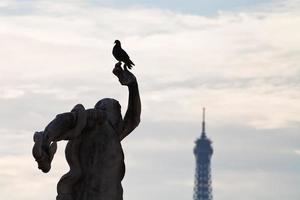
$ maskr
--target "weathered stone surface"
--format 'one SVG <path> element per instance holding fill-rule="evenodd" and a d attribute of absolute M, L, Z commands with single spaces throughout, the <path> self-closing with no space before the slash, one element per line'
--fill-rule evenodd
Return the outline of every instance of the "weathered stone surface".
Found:
<path fill-rule="evenodd" d="M 113 71 L 122 85 L 128 86 L 129 90 L 128 108 L 124 118 L 122 120 L 120 103 L 117 100 L 106 98 L 99 101 L 93 109 L 86 109 L 80 104 L 77 105 L 69 112 L 57 115 L 42 132 L 36 132 L 34 136 L 34 144 L 32 152 L 38 164 L 39 169 L 46 173 L 51 169 L 51 162 L 56 151 L 58 141 L 65 140 L 69 140 L 65 150 L 66 158 L 71 170 L 61 178 L 57 186 L 57 200 L 122 200 L 123 192 L 121 182 L 125 173 L 124 156 L 121 144 L 121 140 L 123 139 L 137 127 L 140 121 L 141 106 L 137 82 L 135 76 L 128 71 L 121 68 L 118 62 Z"/>

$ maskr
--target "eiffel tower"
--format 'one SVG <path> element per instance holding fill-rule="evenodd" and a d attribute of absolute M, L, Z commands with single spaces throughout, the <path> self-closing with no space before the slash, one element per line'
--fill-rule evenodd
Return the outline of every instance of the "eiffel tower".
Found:
<path fill-rule="evenodd" d="M 207 138 L 206 134 L 205 125 L 205 108 L 203 108 L 203 113 L 202 130 L 201 137 L 199 138 L 195 141 L 196 145 L 194 149 L 194 153 L 196 161 L 195 183 L 194 188 L 194 192 L 193 199 L 196 200 L 212 200 L 213 198 L 212 194 L 211 175 L 211 158 L 213 153 L 213 149 L 211 144 L 211 140 Z"/>

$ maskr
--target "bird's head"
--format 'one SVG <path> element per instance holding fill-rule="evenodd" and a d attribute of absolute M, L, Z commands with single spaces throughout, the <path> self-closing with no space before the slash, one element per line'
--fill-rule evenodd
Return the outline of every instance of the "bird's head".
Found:
<path fill-rule="evenodd" d="M 115 43 L 117 45 L 121 45 L 120 41 L 119 40 L 115 40 L 114 44 Z"/>

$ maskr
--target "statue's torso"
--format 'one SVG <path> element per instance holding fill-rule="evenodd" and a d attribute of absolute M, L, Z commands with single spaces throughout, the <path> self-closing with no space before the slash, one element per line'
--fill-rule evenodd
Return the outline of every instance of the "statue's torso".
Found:
<path fill-rule="evenodd" d="M 124 156 L 121 144 L 117 133 L 108 122 L 104 122 L 104 123 L 96 125 L 89 129 L 85 129 L 79 138 L 74 141 L 69 142 L 78 142 L 76 140 L 80 140 L 80 144 L 76 146 L 78 154 L 78 162 L 81 172 L 80 178 L 73 187 L 73 191 L 75 200 L 122 200 L 122 189 L 121 182 L 125 173 Z M 67 152 L 65 156 L 69 156 Z"/>

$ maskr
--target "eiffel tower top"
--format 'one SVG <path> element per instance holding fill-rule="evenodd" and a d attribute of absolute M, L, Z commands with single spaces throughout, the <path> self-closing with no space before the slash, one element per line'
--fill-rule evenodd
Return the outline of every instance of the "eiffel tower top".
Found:
<path fill-rule="evenodd" d="M 194 154 L 196 155 L 204 153 L 208 155 L 211 155 L 213 153 L 213 149 L 211 143 L 212 145 L 212 141 L 207 137 L 206 133 L 205 110 L 205 106 L 203 109 L 202 130 L 201 135 L 196 141 L 195 140 L 196 145 L 194 149 Z"/>
<path fill-rule="evenodd" d="M 202 125 L 202 129 L 201 138 L 206 138 L 206 134 L 205 123 L 205 107 L 203 107 L 203 112 Z"/>

